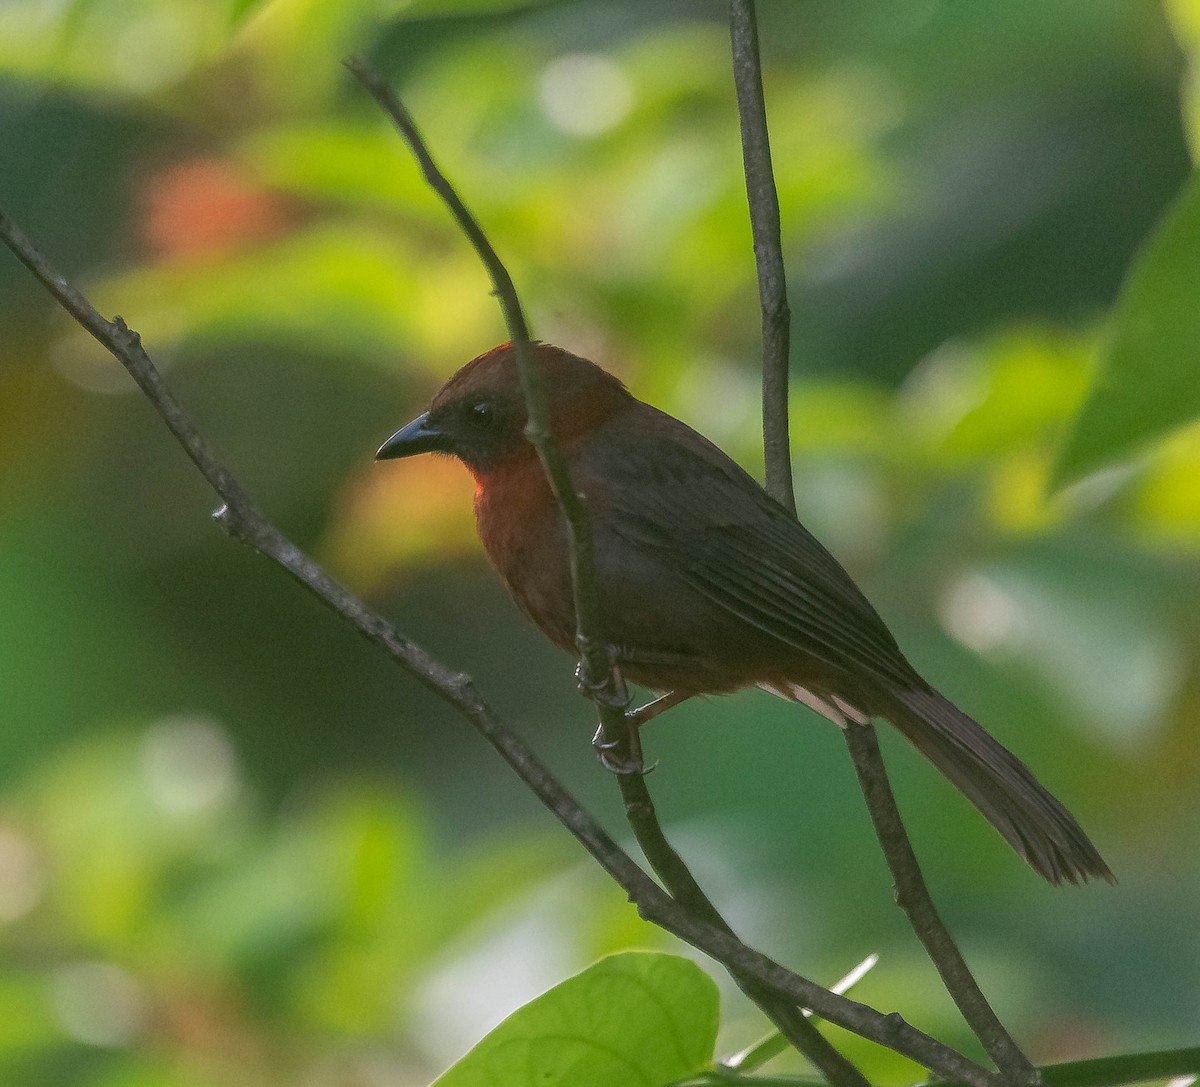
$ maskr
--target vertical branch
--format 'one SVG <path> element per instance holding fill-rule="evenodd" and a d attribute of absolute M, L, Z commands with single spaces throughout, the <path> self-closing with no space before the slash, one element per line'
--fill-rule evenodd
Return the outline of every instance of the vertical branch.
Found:
<path fill-rule="evenodd" d="M 762 313 L 763 347 L 763 428 L 767 491 L 796 514 L 788 439 L 788 365 L 790 321 L 781 244 L 780 212 L 770 153 L 754 0 L 729 0 L 732 57 L 739 110 L 745 174 Z M 937 913 L 897 809 L 873 727 L 852 725 L 844 732 L 873 823 L 895 883 L 898 900 L 958 1008 L 1000 1070 L 1015 1083 L 1038 1083 L 1038 1074 L 995 1015 Z"/>
<path fill-rule="evenodd" d="M 754 0 L 730 0 L 731 47 L 742 137 L 743 157 L 762 316 L 762 410 L 766 490 L 794 515 L 796 511 L 790 457 L 788 382 L 790 318 L 782 253 L 780 213 L 771 160 L 760 63 Z M 862 1077 L 795 1008 L 789 1010 L 790 1031 L 780 1020 L 779 1011 L 759 1002 L 791 1042 L 834 1083 Z M 699 895 L 701 905 L 713 909 L 697 887 L 683 889 L 691 902 Z M 658 871 L 674 894 L 678 892 L 663 871 Z"/>
<path fill-rule="evenodd" d="M 781 241 L 780 211 L 771 158 L 763 88 L 754 0 L 729 0 L 733 69 L 739 112 L 743 158 L 761 307 L 763 363 L 762 400 L 766 490 L 794 515 L 796 511 L 790 455 L 788 402 L 790 319 Z"/>

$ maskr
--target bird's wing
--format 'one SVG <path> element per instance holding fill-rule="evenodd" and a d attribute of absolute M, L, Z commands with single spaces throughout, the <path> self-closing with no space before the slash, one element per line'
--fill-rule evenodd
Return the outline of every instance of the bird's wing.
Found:
<path fill-rule="evenodd" d="M 670 421 L 672 440 L 647 447 L 647 456 L 628 455 L 616 472 L 608 471 L 613 529 L 634 546 L 653 549 L 703 595 L 768 635 L 838 669 L 910 687 L 916 678 L 886 626 L 836 559 L 793 517 L 719 449 L 682 423 L 655 411 L 657 430 Z"/>

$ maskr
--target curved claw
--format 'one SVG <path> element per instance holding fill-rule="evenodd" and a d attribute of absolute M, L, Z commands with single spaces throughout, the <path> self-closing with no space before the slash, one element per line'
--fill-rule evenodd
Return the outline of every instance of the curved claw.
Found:
<path fill-rule="evenodd" d="M 659 765 L 659 759 L 655 761 L 647 767 L 639 760 L 635 758 L 623 759 L 614 758 L 606 751 L 597 747 L 598 760 L 604 769 L 619 776 L 628 775 L 639 775 L 643 777 L 653 772 Z"/>
<path fill-rule="evenodd" d="M 637 745 L 637 751 L 626 758 L 615 757 L 610 753 L 623 745 L 622 739 L 608 740 L 604 738 L 603 727 L 597 729 L 592 741 L 592 745 L 603 768 L 617 775 L 637 774 L 644 776 L 652 772 L 659 764 L 659 759 L 646 768 L 641 758 L 640 744 Z"/>
<path fill-rule="evenodd" d="M 607 751 L 598 750 L 598 758 L 601 765 L 604 769 L 619 776 L 639 774 L 648 773 L 638 761 L 631 759 L 625 760 L 613 758 Z"/>
<path fill-rule="evenodd" d="M 596 731 L 592 739 L 592 745 L 602 766 L 607 770 L 618 775 L 637 773 L 641 771 L 640 759 L 634 756 L 626 758 L 614 757 L 611 752 L 625 745 L 625 738 L 606 739 L 603 724 Z"/>

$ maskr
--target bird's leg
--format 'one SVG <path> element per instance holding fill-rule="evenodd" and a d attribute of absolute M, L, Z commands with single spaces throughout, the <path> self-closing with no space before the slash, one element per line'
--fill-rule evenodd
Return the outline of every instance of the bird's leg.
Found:
<path fill-rule="evenodd" d="M 636 726 L 626 715 L 627 732 L 625 736 L 613 739 L 607 739 L 603 723 L 599 726 L 593 737 L 592 743 L 601 764 L 606 770 L 619 775 L 637 774 L 641 776 L 652 771 L 657 763 L 645 768 L 640 740 Z M 625 754 L 617 753 L 618 749 L 624 749 Z"/>
<path fill-rule="evenodd" d="M 642 771 L 640 745 L 636 743 L 636 727 L 627 723 L 625 735 L 613 735 L 612 730 L 606 727 L 604 708 L 620 710 L 624 720 L 628 722 L 625 710 L 631 700 L 617 661 L 615 647 L 607 646 L 608 667 L 600 678 L 594 677 L 594 662 L 583 652 L 575 673 L 579 692 L 601 706 L 601 722 L 593 736 L 592 743 L 602 765 L 612 772 L 620 774 L 638 773 Z"/>
<path fill-rule="evenodd" d="M 644 767 L 638 730 L 639 720 L 627 711 L 630 697 L 616 658 L 616 647 L 607 646 L 608 670 L 600 680 L 593 679 L 586 654 L 575 671 L 580 691 L 601 706 L 622 711 L 619 719 L 625 726 L 623 735 L 614 735 L 610 717 L 606 728 L 606 714 L 601 710 L 601 723 L 593 737 L 592 743 L 603 768 L 620 775 L 641 774 L 648 772 Z"/>

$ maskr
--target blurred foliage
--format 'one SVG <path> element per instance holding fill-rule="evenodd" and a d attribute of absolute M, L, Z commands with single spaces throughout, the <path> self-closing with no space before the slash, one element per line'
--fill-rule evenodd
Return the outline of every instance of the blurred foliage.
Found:
<path fill-rule="evenodd" d="M 795 319 L 793 433 L 801 515 L 860 579 L 919 668 L 1023 755 L 1082 818 L 1122 880 L 1119 886 L 1058 893 L 1039 885 L 948 787 L 898 743 L 888 744 L 898 791 L 938 897 L 1000 1013 L 1041 1061 L 1193 1041 L 1198 1023 L 1200 607 L 1200 430 L 1194 418 L 1195 182 L 1184 190 L 1196 141 L 1198 5 L 1185 0 L 1016 0 L 987 4 L 759 0 L 768 96 Z M 572 689 L 571 666 L 522 623 L 479 560 L 465 472 L 433 458 L 380 469 L 370 454 L 455 367 L 505 336 L 483 273 L 382 118 L 338 63 L 357 50 L 387 71 L 515 274 L 537 334 L 611 365 L 639 395 L 690 421 L 755 470 L 758 466 L 757 304 L 724 21 L 718 0 L 346 0 L 10 0 L 0 5 L 0 201 L 103 310 L 129 319 L 200 426 L 280 524 L 432 651 L 469 672 L 573 789 L 620 834 L 620 802 L 591 756 L 589 714 Z M 278 575 L 206 525 L 212 499 L 115 364 L 58 313 L 14 261 L 0 261 L 0 681 L 0 1081 L 40 1087 L 241 1084 L 370 1087 L 427 1083 L 523 1002 L 605 953 L 665 945 L 456 718 Z M 883 960 L 856 994 L 976 1053 L 897 913 L 838 737 L 793 707 L 750 693 L 677 709 L 648 735 L 661 815 L 736 928 L 763 949 L 828 980 L 876 949 Z M 744 1046 L 763 1026 L 721 978 L 722 1046 Z M 833 1032 L 877 1081 L 912 1079 L 911 1065 Z M 1056 465 L 1092 473 L 1056 491 Z"/>
<path fill-rule="evenodd" d="M 1058 463 L 1058 477 L 1077 478 L 1200 416 L 1200 371 L 1195 356 L 1196 315 L 1200 308 L 1200 285 L 1194 275 L 1195 257 L 1200 245 L 1200 185 L 1194 177 L 1141 252 L 1115 312 L 1111 341 L 1098 366 L 1090 396 L 1075 425 Z"/>

